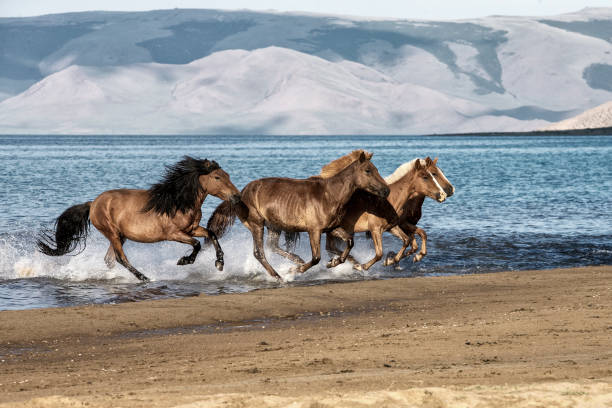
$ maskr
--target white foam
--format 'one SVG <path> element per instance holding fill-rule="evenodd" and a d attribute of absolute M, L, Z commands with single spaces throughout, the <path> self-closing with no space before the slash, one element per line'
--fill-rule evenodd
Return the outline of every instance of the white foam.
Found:
<path fill-rule="evenodd" d="M 230 233 L 220 239 L 220 243 L 224 252 L 225 267 L 223 271 L 219 271 L 214 267 L 215 253 L 211 246 L 204 247 L 193 265 L 177 266 L 177 260 L 191 251 L 189 246 L 173 242 L 165 242 L 150 244 L 127 242 L 124 246 L 127 257 L 134 266 L 153 281 L 174 280 L 194 280 L 214 283 L 231 282 L 274 283 L 276 280 L 270 276 L 252 254 L 252 236 L 242 225 L 236 225 Z M 108 269 L 104 261 L 104 257 L 108 248 L 108 241 L 98 232 L 93 230 L 87 240 L 86 249 L 80 254 L 72 256 L 49 257 L 37 251 L 33 244 L 34 240 L 13 237 L 0 239 L 0 279 L 47 278 L 72 281 L 101 280 L 111 280 L 121 282 L 138 282 L 123 266 L 117 264 L 113 269 Z M 322 258 L 320 263 L 302 274 L 291 273 L 294 263 L 265 249 L 267 259 L 286 282 L 354 279 L 357 273 L 366 277 L 376 276 L 374 271 L 362 272 L 354 270 L 349 262 L 330 269 L 325 266 L 329 258 L 325 250 L 325 239 L 322 238 Z M 371 244 L 359 241 L 351 253 L 361 262 L 369 260 L 374 254 Z M 306 235 L 303 234 L 295 252 L 307 262 L 311 256 L 310 245 Z"/>

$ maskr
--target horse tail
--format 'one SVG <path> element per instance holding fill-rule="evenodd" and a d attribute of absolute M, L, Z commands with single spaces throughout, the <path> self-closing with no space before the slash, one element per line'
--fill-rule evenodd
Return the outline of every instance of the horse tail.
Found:
<path fill-rule="evenodd" d="M 64 211 L 55 221 L 54 229 L 46 230 L 41 231 L 37 244 L 39 251 L 50 256 L 60 256 L 72 252 L 78 247 L 80 247 L 79 253 L 85 249 L 85 243 L 89 230 L 90 221 L 89 218 L 90 207 L 92 202 L 86 202 L 86 203 L 75 205 Z"/>
<path fill-rule="evenodd" d="M 207 223 L 207 229 L 214 234 L 218 238 L 222 237 L 233 224 L 234 224 L 236 216 L 244 215 L 245 219 L 248 212 L 248 209 L 244 203 L 240 202 L 236 204 L 232 204 L 228 201 L 223 201 L 213 212 Z M 205 239 L 204 242 L 208 243 L 210 239 Z"/>
<path fill-rule="evenodd" d="M 285 241 L 286 247 L 288 252 L 294 252 L 299 241 L 300 237 L 300 233 L 295 231 L 285 231 Z"/>

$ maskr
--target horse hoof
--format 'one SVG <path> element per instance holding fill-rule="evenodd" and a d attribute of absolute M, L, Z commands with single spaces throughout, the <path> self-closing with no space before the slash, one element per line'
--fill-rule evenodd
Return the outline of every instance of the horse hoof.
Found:
<path fill-rule="evenodd" d="M 215 261 L 215 266 L 219 271 L 223 271 L 224 263 L 220 261 L 216 260 L 218 261 Z"/>
<path fill-rule="evenodd" d="M 327 268 L 332 268 L 342 263 L 338 257 L 334 258 L 326 264 Z"/>
<path fill-rule="evenodd" d="M 422 258 L 422 255 L 415 255 L 413 259 L 414 264 L 415 263 L 419 262 Z"/>
<path fill-rule="evenodd" d="M 353 266 L 353 270 L 354 269 L 358 271 L 363 271 L 363 268 L 361 264 L 354 264 Z"/>
<path fill-rule="evenodd" d="M 395 265 L 393 269 L 395 270 L 393 271 L 402 271 L 403 269 L 399 264 L 399 263 Z"/>
<path fill-rule="evenodd" d="M 140 280 L 143 283 L 149 282 L 151 280 L 145 276 L 146 275 L 140 274 L 135 274 L 136 278 Z"/>
<path fill-rule="evenodd" d="M 394 259 L 396 255 L 396 253 L 392 251 L 388 252 L 387 256 L 383 263 L 384 266 L 388 266 L 391 265 L 395 263 Z"/>
<path fill-rule="evenodd" d="M 177 265 L 185 265 L 190 263 L 188 257 L 183 257 L 178 260 Z"/>

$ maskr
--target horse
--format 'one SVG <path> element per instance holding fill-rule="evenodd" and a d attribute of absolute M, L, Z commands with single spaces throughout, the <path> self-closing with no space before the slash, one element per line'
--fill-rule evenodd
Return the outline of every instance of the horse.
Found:
<path fill-rule="evenodd" d="M 81 253 L 84 249 L 90 223 L 106 237 L 110 243 L 105 259 L 107 266 L 112 269 L 117 261 L 141 281 L 149 281 L 147 277 L 130 264 L 123 250 L 123 245 L 126 239 L 137 242 L 148 243 L 163 241 L 173 241 L 189 244 L 193 247 L 192 253 L 179 259 L 178 265 L 193 264 L 202 245 L 195 237 L 204 237 L 212 242 L 216 251 L 215 265 L 219 270 L 223 270 L 223 253 L 215 235 L 198 224 L 202 218 L 201 207 L 208 194 L 236 204 L 240 199 L 240 192 L 232 183 L 229 176 L 215 161 L 201 160 L 186 156 L 182 160 L 171 166 L 166 166 L 166 172 L 162 180 L 148 189 L 121 189 L 105 191 L 92 201 L 72 206 L 63 212 L 55 221 L 55 230 L 42 231 L 36 243 L 40 251 L 48 256 L 59 256 L 67 254 L 82 246 Z"/>
<path fill-rule="evenodd" d="M 427 237 L 425 231 L 415 226 L 421 217 L 421 207 L 426 196 L 443 203 L 456 190 L 437 166 L 437 158 L 432 160 L 428 157 L 424 159 L 415 159 L 400 166 L 389 176 L 385 179 L 390 188 L 389 197 L 384 200 L 362 191 L 355 193 L 347 204 L 344 217 L 340 225 L 349 234 L 368 231 L 374 243 L 376 255 L 368 262 L 362 265 L 349 255 L 348 259 L 359 269 L 367 270 L 383 257 L 382 240 L 382 233 L 387 230 L 402 240 L 404 247 L 396 254 L 390 252 L 384 262 L 385 266 L 399 263 L 401 259 L 415 252 L 418 248 L 414 234 L 418 234 L 422 240 L 421 251 L 413 258 L 416 263 L 426 255 L 426 245 Z M 273 251 L 296 261 L 301 260 L 298 256 L 282 249 L 278 245 L 280 230 L 274 230 L 270 232 L 269 244 Z M 324 167 L 318 177 L 330 177 L 342 168 L 333 162 Z M 326 249 L 333 254 L 341 254 L 335 245 L 334 232 L 327 234 Z M 297 234 L 285 231 L 285 236 L 288 243 L 293 243 L 297 238 Z M 342 164 L 346 165 L 355 159 L 356 151 L 346 156 Z M 329 268 L 339 264 L 342 259 L 337 257 L 327 264 Z M 411 251 L 405 251 L 410 244 L 412 246 Z"/>
<path fill-rule="evenodd" d="M 264 227 L 295 232 L 306 231 L 309 235 L 312 257 L 309 262 L 299 264 L 291 270 L 302 273 L 320 262 L 321 255 L 320 245 L 321 233 L 333 231 L 336 236 L 346 241 L 347 247 L 340 256 L 344 262 L 353 245 L 352 237 L 339 227 L 344 215 L 345 206 L 357 190 L 363 189 L 378 197 L 384 198 L 389 195 L 389 188 L 367 156 L 361 152 L 356 159 L 328 178 L 291 179 L 287 178 L 266 178 L 253 181 L 246 185 L 242 191 L 240 204 L 233 206 L 223 203 L 216 208 L 207 224 L 207 228 L 220 237 L 232 224 L 237 216 L 250 231 L 253 238 L 253 254 L 271 276 L 282 282 L 282 279 L 266 259 L 263 246 Z"/>
<path fill-rule="evenodd" d="M 397 266 L 402 259 L 416 252 L 418 247 L 414 234 L 421 236 L 421 250 L 413 258 L 413 262 L 419 262 L 427 253 L 427 235 L 424 230 L 416 226 L 422 215 L 422 206 L 426 197 L 432 198 L 440 202 L 444 202 L 420 191 L 416 191 L 414 195 L 406 200 L 402 208 L 402 212 L 398 226 L 401 231 L 411 237 L 410 243 L 404 240 L 404 235 L 399 233 L 397 229 L 391 229 L 389 232 L 403 241 L 403 246 L 397 254 L 390 251 L 387 255 L 384 264 Z M 446 198 L 450 197 L 455 193 L 455 188 L 446 177 L 442 170 L 437 165 L 438 157 L 433 160 L 426 158 L 425 160 L 421 159 L 416 159 L 399 167 L 397 170 L 385 179 L 389 183 L 399 182 L 406 176 L 417 167 L 416 160 L 419 160 L 421 167 L 426 166 L 433 180 L 442 192 L 446 193 Z M 408 246 L 412 246 L 410 250 L 407 250 Z"/>

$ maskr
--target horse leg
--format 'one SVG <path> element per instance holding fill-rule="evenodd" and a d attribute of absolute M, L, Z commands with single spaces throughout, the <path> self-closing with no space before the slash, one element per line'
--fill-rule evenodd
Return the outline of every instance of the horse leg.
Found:
<path fill-rule="evenodd" d="M 326 235 L 326 249 L 330 256 L 336 255 L 339 257 L 343 254 L 336 246 L 336 238 L 329 231 Z M 358 262 L 353 256 L 349 254 L 346 258 L 354 266 L 359 268 L 362 266 Z M 328 267 L 330 267 L 330 263 L 328 263 Z"/>
<path fill-rule="evenodd" d="M 353 236 L 341 227 L 338 227 L 326 235 L 329 236 L 331 235 L 339 238 L 346 242 L 346 246 L 345 250 L 341 253 L 339 257 L 334 257 L 331 261 L 327 263 L 327 267 L 331 268 L 345 262 L 350 252 L 354 245 Z"/>
<path fill-rule="evenodd" d="M 217 238 L 215 234 L 211 231 L 201 226 L 199 226 L 193 231 L 192 235 L 195 237 L 203 237 L 211 241 L 215 249 L 216 253 L 216 257 L 215 266 L 219 271 L 223 271 L 224 261 L 224 254 L 221 248 Z M 199 241 L 197 251 L 194 246 L 194 253 L 192 253 L 193 259 L 192 264 L 195 259 L 200 248 Z"/>
<path fill-rule="evenodd" d="M 419 253 L 414 256 L 413 261 L 414 262 L 419 262 L 423 257 L 427 255 L 427 235 L 425 231 L 423 229 L 416 227 L 415 232 L 417 234 L 421 237 L 421 249 Z"/>
<path fill-rule="evenodd" d="M 132 273 L 133 273 L 135 277 L 144 282 L 149 281 L 147 277 L 130 264 L 123 250 L 122 245 L 125 240 L 115 235 L 106 237 L 109 239 L 114 250 L 117 262 L 118 262 Z"/>
<path fill-rule="evenodd" d="M 387 266 L 399 263 L 401 259 L 415 251 L 418 247 L 415 240 L 413 231 L 407 232 L 403 229 L 398 226 L 394 226 L 389 232 L 402 240 L 403 244 L 402 248 L 398 252 L 397 254 L 392 251 L 389 252 L 383 264 Z M 407 253 L 405 251 L 412 243 L 412 251 Z M 409 224 L 407 224 L 415 228 L 417 228 Z"/>
<path fill-rule="evenodd" d="M 370 230 L 376 253 L 373 259 L 368 262 L 362 266 L 363 270 L 367 270 L 375 263 L 381 259 L 383 255 L 382 240 L 382 228 L 374 228 L 376 229 Z"/>
<path fill-rule="evenodd" d="M 322 231 L 318 230 L 313 231 L 309 231 L 309 236 L 311 248 L 312 255 L 312 259 L 307 263 L 301 265 L 296 268 L 297 272 L 303 273 L 314 265 L 318 264 L 321 258 L 321 250 L 320 243 Z"/>
<path fill-rule="evenodd" d="M 256 224 L 251 221 L 247 222 L 243 221 L 243 222 L 251 232 L 253 237 L 254 255 L 256 259 L 260 262 L 271 276 L 282 282 L 282 278 L 278 274 L 268 262 L 265 256 L 263 240 L 264 231 L 264 227 L 263 223 L 259 224 Z"/>
<path fill-rule="evenodd" d="M 272 229 L 268 226 L 268 241 L 267 245 L 273 252 L 282 256 L 297 264 L 304 264 L 305 262 L 302 258 L 295 254 L 289 252 L 282 249 L 279 244 L 280 234 L 280 230 Z"/>
<path fill-rule="evenodd" d="M 182 232 L 177 232 L 167 237 L 168 240 L 182 243 L 191 245 L 193 248 L 191 254 L 184 256 L 178 260 L 177 265 L 182 265 L 193 264 L 201 248 L 201 245 L 199 241 L 186 233 Z"/>
<path fill-rule="evenodd" d="M 109 247 L 106 254 L 104 259 L 108 269 L 113 269 L 116 263 L 115 251 L 112 245 L 109 245 Z"/>

